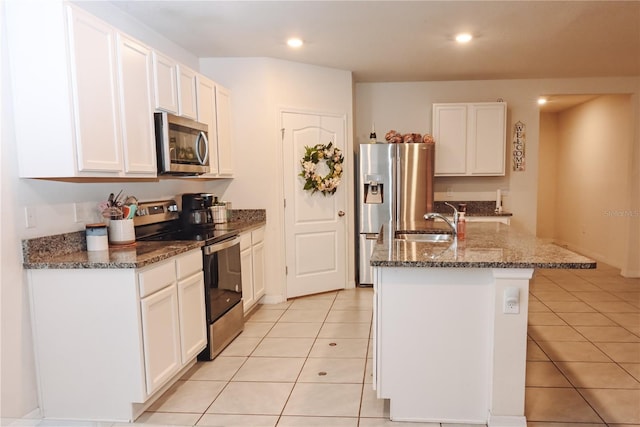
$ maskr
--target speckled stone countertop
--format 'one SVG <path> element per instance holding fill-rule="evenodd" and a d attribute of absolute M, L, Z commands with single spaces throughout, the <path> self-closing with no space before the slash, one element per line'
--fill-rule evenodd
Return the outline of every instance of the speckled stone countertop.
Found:
<path fill-rule="evenodd" d="M 448 242 L 417 242 L 395 239 L 392 232 L 382 230 L 378 241 L 374 248 L 371 260 L 371 266 L 394 267 L 500 268 L 544 268 L 567 269 L 592 269 L 596 267 L 596 262 L 552 243 L 518 231 L 507 225 L 498 223 L 477 223 L 467 222 L 465 240 L 452 239 Z M 446 229 L 438 227 L 429 231 L 439 230 L 446 231 Z"/>
<path fill-rule="evenodd" d="M 126 268 L 140 268 L 169 258 L 199 247 L 204 246 L 202 241 L 183 241 L 155 242 L 137 241 L 134 247 L 116 247 L 112 246 L 106 251 L 91 251 L 81 250 L 69 253 L 41 252 L 32 256 L 22 264 L 25 269 L 103 269 Z"/>
<path fill-rule="evenodd" d="M 251 210 L 247 209 L 241 210 L 233 210 L 230 222 L 215 225 L 217 229 L 225 230 L 232 230 L 230 229 L 238 230 L 242 233 L 256 229 L 266 224 L 266 210 L 262 209 L 255 209 Z"/>
<path fill-rule="evenodd" d="M 459 204 L 463 203 L 467 205 L 465 216 L 492 216 L 511 217 L 513 214 L 505 211 L 499 213 L 495 212 L 495 201 L 446 201 L 457 208 Z M 434 201 L 434 205 L 433 208 L 435 212 L 451 216 L 453 211 L 450 207 L 446 206 L 444 201 Z"/>
<path fill-rule="evenodd" d="M 86 251 L 85 231 L 74 232 L 25 240 L 22 241 L 23 257 L 23 268 L 28 269 L 95 269 L 140 268 L 203 246 L 203 241 L 136 241 L 134 246 L 110 246 L 109 251 Z M 254 229 L 266 224 L 266 215 L 265 210 L 233 210 L 230 223 L 216 224 L 217 229 L 237 230 L 241 233 Z"/>

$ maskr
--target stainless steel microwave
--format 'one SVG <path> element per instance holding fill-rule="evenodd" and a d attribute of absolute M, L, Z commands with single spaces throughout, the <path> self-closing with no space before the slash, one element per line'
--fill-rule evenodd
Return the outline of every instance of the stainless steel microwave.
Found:
<path fill-rule="evenodd" d="M 157 152 L 158 174 L 175 175 L 199 175 L 209 172 L 209 156 L 208 129 L 207 125 L 183 117 L 179 117 L 165 112 L 154 113 L 155 132 Z"/>

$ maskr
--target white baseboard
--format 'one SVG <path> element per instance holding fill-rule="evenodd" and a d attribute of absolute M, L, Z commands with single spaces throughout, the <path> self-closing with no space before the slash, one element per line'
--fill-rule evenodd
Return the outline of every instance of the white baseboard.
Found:
<path fill-rule="evenodd" d="M 626 278 L 640 278 L 640 270 L 622 270 L 621 273 L 622 276 Z"/>
<path fill-rule="evenodd" d="M 527 427 L 526 417 L 522 416 L 498 416 L 490 414 L 488 422 L 488 427 Z"/>
<path fill-rule="evenodd" d="M 259 302 L 261 304 L 278 304 L 286 301 L 285 297 L 281 295 L 264 295 Z"/>

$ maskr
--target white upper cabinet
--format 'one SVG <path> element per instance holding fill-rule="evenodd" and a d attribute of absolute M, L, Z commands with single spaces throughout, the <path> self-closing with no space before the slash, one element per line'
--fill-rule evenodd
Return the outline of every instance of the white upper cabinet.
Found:
<path fill-rule="evenodd" d="M 124 153 L 124 169 L 126 174 L 132 174 L 155 175 L 157 170 L 156 161 L 155 134 L 153 121 L 152 96 L 152 62 L 151 49 L 124 35 L 118 33 L 118 51 L 120 94 L 120 105 Z"/>
<path fill-rule="evenodd" d="M 178 115 L 178 94 L 177 63 L 172 59 L 158 52 L 154 51 L 153 56 L 154 83 L 155 105 L 155 109 Z"/>
<path fill-rule="evenodd" d="M 79 172 L 120 172 L 123 168 L 121 149 L 122 145 L 118 96 L 115 42 L 116 34 L 113 28 L 78 9 L 68 6 L 67 10 L 71 81 L 73 86 L 73 109 L 75 113 L 75 129 Z"/>
<path fill-rule="evenodd" d="M 505 174 L 506 129 L 506 102 L 490 102 L 483 103 L 433 104 L 433 135 L 436 142 L 435 176 L 501 176 Z"/>
<path fill-rule="evenodd" d="M 466 130 L 467 116 L 467 106 L 464 104 L 434 104 L 433 109 L 433 135 L 436 142 L 435 153 L 435 175 L 465 175 L 467 170 L 467 134 Z"/>
<path fill-rule="evenodd" d="M 199 74 L 196 76 L 197 88 L 197 109 L 198 115 L 197 120 L 201 123 L 207 124 L 208 128 L 209 154 L 209 159 L 210 173 L 202 175 L 202 177 L 214 177 L 218 175 L 218 160 L 216 114 L 215 83 L 209 79 Z"/>
<path fill-rule="evenodd" d="M 233 177 L 233 150 L 231 134 L 230 92 L 226 89 L 204 76 L 196 74 L 197 89 L 198 121 L 208 125 L 210 172 L 201 176 L 202 178 Z"/>
<path fill-rule="evenodd" d="M 196 84 L 196 73 L 192 70 L 180 64 L 177 65 L 178 83 L 178 107 L 179 115 L 185 117 L 195 120 L 197 120 L 197 107 Z"/>
<path fill-rule="evenodd" d="M 14 113 L 20 176 L 30 178 L 89 177 L 155 177 L 155 152 L 151 133 L 149 54 L 140 44 L 119 35 L 116 29 L 73 5 L 54 1 L 39 3 L 36 9 L 28 2 L 11 2 L 7 6 L 8 38 L 14 105 Z M 47 64 L 45 73 L 38 64 Z"/>
<path fill-rule="evenodd" d="M 232 177 L 234 172 L 233 163 L 232 125 L 231 106 L 231 98 L 229 90 L 216 84 L 216 115 L 217 127 L 218 159 L 219 163 L 218 168 L 219 177 Z"/>
<path fill-rule="evenodd" d="M 209 125 L 211 173 L 205 177 L 231 177 L 233 173 L 231 134 L 230 92 L 205 78 L 199 78 L 195 71 L 148 47 L 74 5 L 66 2 L 52 0 L 38 3 L 37 9 L 29 2 L 11 1 L 5 5 L 8 49 L 19 172 L 19 176 L 25 178 L 147 178 L 157 176 L 157 167 L 153 113 L 158 110 L 200 121 Z M 47 72 L 41 71 L 44 63 Z"/>

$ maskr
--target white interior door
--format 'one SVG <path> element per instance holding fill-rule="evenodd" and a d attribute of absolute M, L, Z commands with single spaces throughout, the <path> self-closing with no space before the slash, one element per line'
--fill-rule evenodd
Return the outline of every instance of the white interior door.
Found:
<path fill-rule="evenodd" d="M 345 158 L 343 166 L 348 167 L 350 160 L 345 148 L 345 117 L 316 114 L 282 112 L 283 142 L 283 156 L 285 211 L 285 235 L 287 274 L 287 298 L 346 288 L 346 249 L 347 245 L 345 209 L 347 195 L 345 173 L 335 193 L 325 196 L 319 192 L 313 194 L 303 189 L 304 179 L 298 175 L 301 170 L 300 162 L 305 153 L 305 147 L 331 143 L 342 151 Z M 324 164 L 321 160 L 318 164 L 318 172 L 322 174 Z"/>

